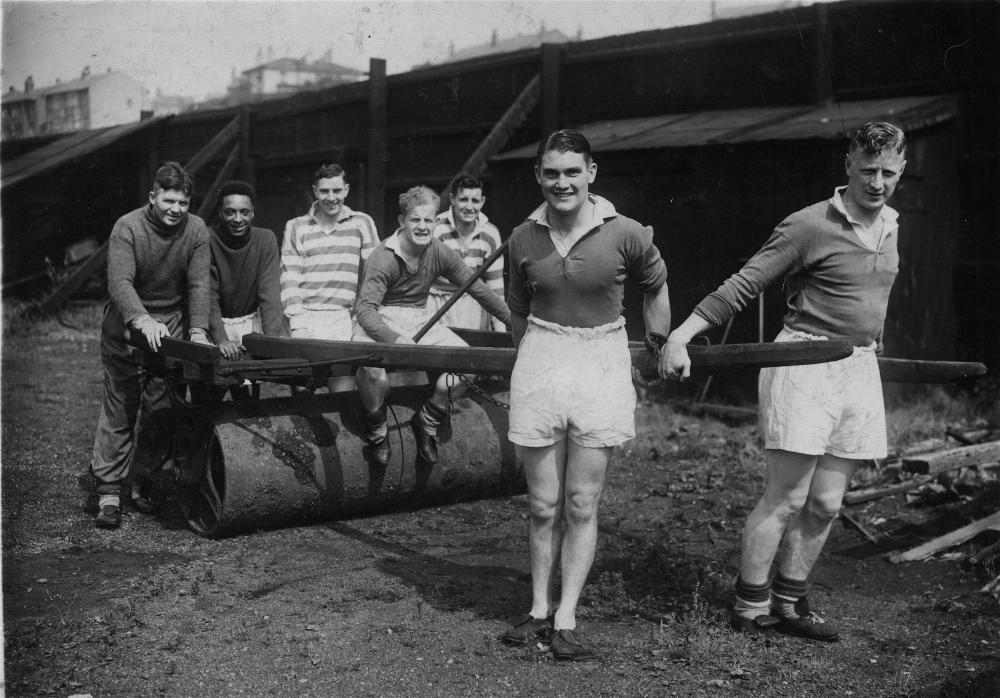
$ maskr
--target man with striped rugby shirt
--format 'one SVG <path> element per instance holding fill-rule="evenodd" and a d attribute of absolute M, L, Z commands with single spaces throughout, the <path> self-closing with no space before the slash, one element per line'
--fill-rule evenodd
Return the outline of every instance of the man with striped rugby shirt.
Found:
<path fill-rule="evenodd" d="M 352 312 L 363 262 L 380 242 L 373 219 L 365 213 L 353 210 L 344 203 L 350 190 L 343 167 L 336 164 L 325 164 L 316 171 L 312 189 L 315 200 L 308 213 L 289 221 L 285 229 L 281 253 L 281 299 L 292 337 L 349 341 L 354 331 Z M 328 387 L 331 391 L 350 389 L 354 381 L 340 377 L 329 379 Z"/>
<path fill-rule="evenodd" d="M 452 191 L 449 195 L 450 207 L 437 217 L 437 226 L 433 235 L 458 253 L 470 269 L 477 271 L 488 257 L 501 246 L 500 232 L 482 212 L 485 201 L 482 182 L 472 175 L 464 174 L 457 178 Z M 482 330 L 507 331 L 506 326 L 496 318 L 492 318 L 472 296 L 466 295 L 459 299 L 442 318 L 444 326 Z M 439 277 L 431 287 L 427 303 L 428 310 L 435 312 L 455 294 L 457 287 L 446 279 Z M 481 277 L 489 289 L 500 297 L 504 297 L 504 262 L 501 256 Z"/>

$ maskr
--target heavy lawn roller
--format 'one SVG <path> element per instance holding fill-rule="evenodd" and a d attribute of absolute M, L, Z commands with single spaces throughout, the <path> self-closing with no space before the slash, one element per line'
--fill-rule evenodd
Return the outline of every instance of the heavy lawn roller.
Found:
<path fill-rule="evenodd" d="M 525 485 L 514 447 L 507 439 L 507 380 L 516 357 L 507 334 L 458 331 L 472 347 L 443 347 L 342 342 L 247 335 L 244 339 L 248 359 L 227 362 L 216 347 L 165 337 L 160 352 L 142 351 L 148 369 L 162 373 L 171 387 L 174 439 L 170 462 L 182 492 L 182 506 L 188 525 L 201 536 L 218 537 L 247 531 L 524 492 Z M 702 372 L 837 360 L 852 353 L 847 341 L 689 346 L 694 371 Z M 361 403 L 355 391 L 314 394 L 331 376 L 352 375 L 361 364 L 388 368 L 394 386 L 388 397 L 389 436 L 393 457 L 385 468 L 371 462 L 365 440 Z M 408 420 L 430 393 L 424 372 L 478 374 L 476 385 L 455 402 L 450 421 L 439 433 L 439 462 L 432 466 L 419 459 Z M 655 359 L 640 342 L 630 344 L 634 366 L 646 377 L 656 376 Z M 948 379 L 985 373 L 981 364 L 949 364 Z M 224 399 L 230 388 L 248 385 L 252 388 L 234 400 Z M 928 370 L 921 370 L 917 379 L 928 380 Z"/>

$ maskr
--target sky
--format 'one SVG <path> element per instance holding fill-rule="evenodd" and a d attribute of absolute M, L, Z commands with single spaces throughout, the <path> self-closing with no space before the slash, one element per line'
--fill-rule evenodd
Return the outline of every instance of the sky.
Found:
<path fill-rule="evenodd" d="M 174 0 L 34 1 L 2 0 L 2 56 L 0 79 L 3 93 L 12 85 L 21 91 L 29 74 L 37 88 L 78 78 L 86 65 L 95 73 L 120 69 L 140 81 L 153 96 L 156 92 L 200 98 L 223 94 L 232 76 L 267 60 L 269 47 L 275 58 L 286 56 L 318 60 L 329 50 L 335 63 L 367 71 L 370 57 L 386 59 L 389 74 L 410 70 L 415 65 L 444 60 L 453 44 L 455 50 L 489 42 L 495 28 L 500 38 L 538 31 L 542 24 L 574 38 L 580 30 L 584 39 L 709 21 L 714 5 L 708 0 L 532 0 L 524 1 L 418 0 L 379 2 L 356 2 L 344 0 Z M 714 8 L 719 12 L 749 3 L 778 4 L 764 0 L 718 0 Z"/>

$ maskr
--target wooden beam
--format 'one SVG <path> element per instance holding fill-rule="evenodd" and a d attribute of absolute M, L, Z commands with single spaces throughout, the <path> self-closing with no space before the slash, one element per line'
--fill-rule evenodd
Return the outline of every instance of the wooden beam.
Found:
<path fill-rule="evenodd" d="M 214 207 L 216 194 L 224 183 L 233 177 L 239 164 L 241 145 L 238 143 L 233 146 L 223 166 L 206 192 L 204 197 L 197 211 L 197 215 L 204 220 Z"/>
<path fill-rule="evenodd" d="M 194 176 L 224 148 L 239 136 L 241 116 L 238 114 L 185 164 L 185 171 Z"/>
<path fill-rule="evenodd" d="M 960 544 L 989 529 L 1000 530 L 1000 510 L 987 517 L 971 523 L 948 534 L 939 537 L 904 552 L 895 552 L 889 555 L 889 562 L 896 563 L 923 560 L 938 552 Z"/>
<path fill-rule="evenodd" d="M 878 362 L 882 382 L 930 383 L 940 383 L 978 377 L 986 375 L 988 369 L 984 364 L 977 362 L 959 362 L 903 359 L 879 357 Z"/>
<path fill-rule="evenodd" d="M 251 144 L 251 112 L 249 107 L 243 107 L 240 112 L 240 137 L 239 146 L 240 150 L 239 173 L 240 178 L 256 187 L 256 174 L 252 157 Z"/>
<path fill-rule="evenodd" d="M 368 122 L 367 154 L 366 161 L 367 167 L 365 193 L 365 211 L 373 220 L 378 231 L 385 234 L 385 183 L 387 171 L 386 157 L 387 149 L 387 92 L 386 63 L 385 59 L 371 58 L 369 71 Z"/>
<path fill-rule="evenodd" d="M 460 171 L 449 183 L 441 195 L 442 202 L 447 201 L 448 195 L 452 192 L 455 179 L 464 172 L 479 177 L 486 169 L 489 158 L 500 152 L 513 134 L 525 121 L 538 104 L 541 94 L 541 74 L 536 74 L 499 119 L 489 133 L 463 165 Z"/>
<path fill-rule="evenodd" d="M 814 78 L 814 102 L 822 106 L 832 101 L 834 94 L 830 65 L 832 40 L 828 17 L 827 9 L 824 3 L 816 3 L 814 7 L 815 25 L 813 33 L 815 69 Z"/>
<path fill-rule="evenodd" d="M 339 342 L 327 340 L 297 339 L 250 334 L 244 337 L 243 344 L 254 357 L 275 358 L 301 358 L 312 362 L 368 353 L 379 354 L 379 359 L 367 365 L 395 368 L 408 368 L 494 374 L 510 374 L 513 368 L 516 352 L 513 348 L 420 346 L 376 343 Z M 853 349 L 850 342 L 833 340 L 759 344 L 735 344 L 711 347 L 688 345 L 694 372 L 759 368 L 764 366 L 797 365 L 835 360 L 849 356 Z M 642 346 L 629 346 L 633 364 L 645 377 L 658 377 L 656 358 Z"/>
<path fill-rule="evenodd" d="M 1000 441 L 987 442 L 938 452 L 905 457 L 902 460 L 902 469 L 907 472 L 922 474 L 935 474 L 962 467 L 986 464 L 1000 460 Z"/>
<path fill-rule="evenodd" d="M 978 551 L 973 555 L 969 559 L 970 564 L 975 565 L 996 555 L 1000 555 L 1000 540 L 999 540 Z"/>
<path fill-rule="evenodd" d="M 559 128 L 560 90 L 561 48 L 559 44 L 541 44 L 541 95 L 542 109 L 540 125 L 543 139 Z"/>
<path fill-rule="evenodd" d="M 931 477 L 924 477 L 922 478 L 914 478 L 901 483 L 880 487 L 851 491 L 846 493 L 843 499 L 844 505 L 853 505 L 909 491 L 929 483 L 935 478 Z"/>
<path fill-rule="evenodd" d="M 93 256 L 85 262 L 53 291 L 37 308 L 48 315 L 57 312 L 68 299 L 88 282 L 90 278 L 102 272 L 106 267 L 108 252 L 108 243 L 106 240 Z"/>

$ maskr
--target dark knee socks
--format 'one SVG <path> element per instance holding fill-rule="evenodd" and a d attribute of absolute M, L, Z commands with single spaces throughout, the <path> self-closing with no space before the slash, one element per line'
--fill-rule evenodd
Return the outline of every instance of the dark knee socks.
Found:
<path fill-rule="evenodd" d="M 759 616 L 769 614 L 771 603 L 771 586 L 767 583 L 756 585 L 745 582 L 741 577 L 737 577 L 735 588 L 736 600 L 733 609 L 736 614 L 749 619 L 753 619 Z"/>
<path fill-rule="evenodd" d="M 794 580 L 779 574 L 775 578 L 772 585 L 772 595 L 773 599 L 772 608 L 773 615 L 783 618 L 797 618 L 798 614 L 795 610 L 796 603 L 806 595 L 807 585 L 805 580 Z"/>

